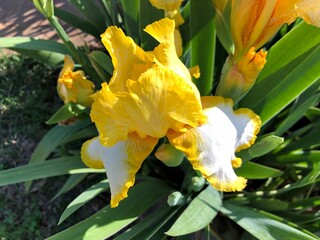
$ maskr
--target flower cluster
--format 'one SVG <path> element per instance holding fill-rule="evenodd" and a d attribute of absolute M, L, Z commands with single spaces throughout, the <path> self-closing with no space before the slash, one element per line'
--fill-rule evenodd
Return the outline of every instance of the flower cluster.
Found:
<path fill-rule="evenodd" d="M 242 190 L 246 184 L 246 179 L 236 176 L 232 166 L 239 166 L 240 160 L 235 157 L 235 151 L 248 147 L 253 144 L 260 127 L 260 118 L 249 109 L 232 110 L 233 105 L 232 100 L 214 96 L 201 97 L 196 87 L 191 80 L 191 74 L 187 67 L 181 62 L 177 55 L 174 42 L 175 21 L 166 18 L 147 26 L 144 30 L 160 43 L 152 52 L 146 52 L 138 46 L 117 27 L 109 27 L 102 36 L 102 41 L 111 56 L 114 67 L 114 73 L 109 84 L 103 82 L 102 89 L 95 94 L 90 115 L 98 130 L 99 136 L 84 143 L 81 151 L 82 159 L 89 167 L 106 169 L 111 191 L 111 207 L 117 206 L 120 200 L 126 197 L 128 189 L 134 184 L 136 174 L 144 160 L 153 150 L 160 138 L 167 137 L 172 146 L 185 154 L 195 170 L 199 170 L 203 176 L 214 187 L 223 191 L 233 191 Z"/>

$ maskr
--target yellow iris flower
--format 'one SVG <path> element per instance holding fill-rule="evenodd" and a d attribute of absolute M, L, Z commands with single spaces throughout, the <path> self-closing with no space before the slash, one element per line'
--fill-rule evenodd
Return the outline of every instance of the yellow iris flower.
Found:
<path fill-rule="evenodd" d="M 300 17 L 310 24 L 320 27 L 320 1 L 308 0 L 258 0 L 254 1 L 250 0 L 231 0 L 230 26 L 232 38 L 234 45 L 234 51 L 229 57 L 226 62 L 218 89 L 217 94 L 226 97 L 232 97 L 236 99 L 249 90 L 254 83 L 258 75 L 266 62 L 266 58 L 267 52 L 260 50 L 257 54 L 254 49 L 259 49 L 273 37 L 284 23 L 290 24 L 298 17 Z M 218 12 L 225 12 L 228 0 L 214 0 L 215 6 Z"/>
<path fill-rule="evenodd" d="M 232 168 L 241 165 L 241 160 L 235 157 L 235 152 L 253 145 L 260 127 L 260 118 L 249 109 L 240 109 L 233 112 L 233 103 L 231 99 L 225 99 L 221 97 L 201 97 L 196 87 L 191 80 L 191 74 L 198 75 L 196 70 L 189 71 L 178 57 L 175 50 L 174 39 L 175 21 L 168 19 L 162 19 L 146 27 L 145 31 L 157 40 L 159 44 L 152 52 L 146 52 L 134 43 L 130 37 L 125 36 L 122 30 L 116 27 L 110 27 L 102 35 L 102 41 L 111 56 L 114 67 L 114 72 L 109 84 L 103 82 L 102 89 L 95 94 L 90 115 L 100 135 L 82 144 L 81 157 L 87 166 L 95 168 L 105 168 L 110 185 L 111 195 L 111 207 L 116 207 L 127 195 L 128 190 L 134 183 L 136 174 L 143 162 L 152 151 L 158 142 L 159 138 L 167 137 L 171 145 L 185 154 L 194 168 L 200 171 L 203 176 L 214 187 L 222 191 L 240 191 L 246 186 L 246 179 L 237 176 Z"/>
<path fill-rule="evenodd" d="M 90 97 L 94 92 L 94 85 L 91 81 L 86 79 L 84 72 L 79 70 L 74 72 L 74 62 L 70 56 L 66 55 L 64 59 L 64 66 L 59 76 L 57 85 L 57 89 L 59 96 L 64 102 L 66 104 L 71 102 L 80 104 L 84 106 L 90 106 L 94 100 Z"/>

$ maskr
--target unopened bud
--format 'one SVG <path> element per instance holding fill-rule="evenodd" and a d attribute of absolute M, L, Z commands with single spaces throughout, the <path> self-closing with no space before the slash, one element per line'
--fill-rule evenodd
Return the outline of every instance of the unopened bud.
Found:
<path fill-rule="evenodd" d="M 192 187 L 191 189 L 196 192 L 200 191 L 203 187 L 205 183 L 206 182 L 204 178 L 199 176 L 196 176 L 192 177 L 191 181 Z"/>
<path fill-rule="evenodd" d="M 155 154 L 156 158 L 163 162 L 165 164 L 170 167 L 175 167 L 181 164 L 182 160 L 183 162 L 184 155 L 183 153 L 172 146 L 172 145 L 167 143 L 163 143 L 157 150 Z"/>
<path fill-rule="evenodd" d="M 170 207 L 175 206 L 177 206 L 183 204 L 185 202 L 185 198 L 182 194 L 181 192 L 177 191 L 172 193 L 168 196 L 167 202 Z"/>

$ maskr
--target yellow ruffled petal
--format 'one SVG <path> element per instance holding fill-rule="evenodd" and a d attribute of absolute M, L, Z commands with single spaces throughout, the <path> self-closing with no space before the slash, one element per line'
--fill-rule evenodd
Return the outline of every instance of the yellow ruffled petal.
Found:
<path fill-rule="evenodd" d="M 173 131 L 168 132 L 167 136 L 171 144 L 175 146 L 180 151 L 184 152 L 196 171 L 198 169 L 211 185 L 217 189 L 223 191 L 241 191 L 246 185 L 246 179 L 237 176 L 232 167 L 241 161 L 235 159 L 234 153 L 240 144 L 247 143 L 249 144 L 253 142 L 256 136 L 252 136 L 252 132 L 256 133 L 258 128 L 252 131 L 252 126 L 256 120 L 256 114 L 254 120 L 245 114 L 245 110 L 241 110 L 244 115 L 240 115 L 232 111 L 232 100 L 219 97 L 205 97 L 201 100 L 203 101 L 204 113 L 207 117 L 207 122 L 195 128 L 190 128 L 186 133 L 177 133 Z"/>
<path fill-rule="evenodd" d="M 181 77 L 171 70 L 164 68 L 152 68 L 143 73 L 137 81 L 131 80 L 127 80 L 127 87 L 129 92 L 123 92 L 113 93 L 105 82 L 102 84 L 102 88 L 99 92 L 95 94 L 95 100 L 92 106 L 90 115 L 93 122 L 95 123 L 99 133 L 101 143 L 105 146 L 111 146 L 122 140 L 126 140 L 128 133 L 133 132 L 137 132 L 141 138 L 148 135 L 157 138 L 164 137 L 170 127 L 176 131 L 185 131 L 185 125 L 193 126 L 197 126 L 199 121 L 203 118 L 200 100 L 193 87 Z"/>
<path fill-rule="evenodd" d="M 182 0 L 150 0 L 150 3 L 155 7 L 159 9 L 160 9 L 168 11 L 173 11 L 178 10 L 182 2 Z"/>
<path fill-rule="evenodd" d="M 144 30 L 154 38 L 160 43 L 154 50 L 153 54 L 158 61 L 158 64 L 168 68 L 174 71 L 186 80 L 191 82 L 191 77 L 189 72 L 185 65 L 182 63 L 177 54 L 175 42 L 180 40 L 175 36 L 175 21 L 165 18 L 151 24 L 147 26 Z"/>
<path fill-rule="evenodd" d="M 123 100 L 121 102 L 119 96 L 111 91 L 107 83 L 103 83 L 101 90 L 94 95 L 94 102 L 93 102 L 90 114 L 91 120 L 95 123 L 100 136 L 101 143 L 105 146 L 112 146 L 119 141 L 128 139 L 126 138 L 131 129 L 131 122 L 126 111 Z"/>
<path fill-rule="evenodd" d="M 138 81 L 128 81 L 128 88 L 131 94 L 129 98 L 123 98 L 126 107 L 126 111 L 132 120 L 132 126 L 142 137 L 144 134 L 159 138 L 164 137 L 170 127 L 176 131 L 185 131 L 185 125 L 193 126 L 193 127 L 198 125 L 198 121 L 203 117 L 201 109 L 201 104 L 200 100 L 195 93 L 193 87 L 181 77 L 171 70 L 164 68 L 155 68 L 149 70 L 142 74 Z"/>
<path fill-rule="evenodd" d="M 127 90 L 126 85 L 126 81 L 129 79 L 136 80 L 143 72 L 152 67 L 153 63 L 153 56 L 147 53 L 137 45 L 134 42 L 132 38 L 126 36 L 121 29 L 113 26 L 110 27 L 101 35 L 102 41 L 104 45 L 108 51 L 111 57 L 114 68 L 114 72 L 109 84 L 110 84 L 110 88 L 114 91 L 122 91 Z"/>
<path fill-rule="evenodd" d="M 140 168 L 142 163 L 146 157 L 150 154 L 159 140 L 148 136 L 144 139 L 139 138 L 136 134 L 129 134 L 127 141 L 120 141 L 112 147 L 105 147 L 100 144 L 98 137 L 88 141 L 83 145 L 81 153 L 83 161 L 90 166 L 103 162 L 109 182 L 111 193 L 111 207 L 117 207 L 121 200 L 127 197 L 129 188 L 134 185 L 135 179 L 135 175 Z"/>

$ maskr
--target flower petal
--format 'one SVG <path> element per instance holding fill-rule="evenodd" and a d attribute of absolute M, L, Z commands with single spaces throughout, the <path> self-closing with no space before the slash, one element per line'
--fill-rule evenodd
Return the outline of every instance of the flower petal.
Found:
<path fill-rule="evenodd" d="M 158 139 L 150 137 L 143 139 L 139 138 L 135 133 L 129 135 L 127 141 L 120 141 L 112 147 L 105 147 L 100 144 L 98 137 L 90 140 L 85 143 L 82 148 L 81 153 L 83 161 L 90 167 L 96 164 L 100 166 L 101 162 L 103 162 L 109 181 L 111 193 L 111 207 L 116 207 L 122 199 L 126 198 L 128 190 L 135 183 L 135 175 L 140 168 L 142 163 L 145 159 L 152 151 L 154 147 L 157 143 Z"/>
<path fill-rule="evenodd" d="M 111 147 L 119 141 L 127 139 L 127 136 L 130 131 L 131 122 L 125 109 L 124 102 L 119 100 L 119 95 L 113 93 L 110 89 L 108 83 L 103 83 L 101 90 L 97 92 L 94 96 L 94 102 L 93 102 L 90 114 L 91 120 L 95 123 L 100 136 L 100 140 L 103 145 L 107 147 Z"/>
<path fill-rule="evenodd" d="M 175 22 L 172 20 L 165 18 L 151 24 L 147 26 L 144 30 L 154 38 L 160 43 L 154 50 L 153 53 L 156 58 L 160 64 L 174 71 L 182 77 L 191 82 L 191 77 L 189 72 L 185 65 L 182 63 L 177 54 L 175 42 L 177 42 L 178 50 L 179 52 L 179 41 L 178 36 L 174 36 L 176 35 Z"/>
<path fill-rule="evenodd" d="M 186 124 L 194 127 L 198 125 L 198 121 L 203 117 L 200 100 L 198 97 L 198 90 L 196 93 L 194 88 L 180 76 L 168 69 L 164 68 L 153 68 L 142 74 L 138 81 L 128 81 L 128 87 L 131 94 L 131 98 L 124 98 L 126 110 L 133 122 L 131 126 L 139 133 L 148 135 L 159 138 L 164 137 L 170 127 L 176 131 L 184 131 Z"/>
<path fill-rule="evenodd" d="M 195 128 L 191 128 L 185 133 L 179 133 L 172 131 L 168 132 L 167 136 L 171 144 L 186 154 L 194 169 L 199 170 L 211 185 L 217 189 L 223 191 L 241 191 L 246 185 L 246 179 L 237 176 L 232 167 L 239 164 L 240 160 L 235 157 L 234 153 L 239 144 L 252 143 L 256 136 L 251 134 L 257 132 L 258 127 L 253 131 L 251 127 L 252 123 L 256 121 L 258 117 L 251 111 L 248 116 L 246 110 L 240 110 L 241 114 L 234 113 L 232 109 L 232 100 L 219 97 L 203 97 L 203 103 L 204 113 L 207 117 L 207 122 Z"/>
<path fill-rule="evenodd" d="M 152 55 L 147 53 L 137 45 L 134 42 L 132 38 L 126 36 L 121 29 L 114 26 L 110 27 L 101 35 L 102 41 L 109 53 L 111 57 L 114 68 L 114 72 L 109 84 L 110 84 L 110 88 L 114 91 L 120 91 L 126 90 L 126 83 L 127 79 L 136 80 L 142 73 L 153 65 L 153 59 Z"/>

